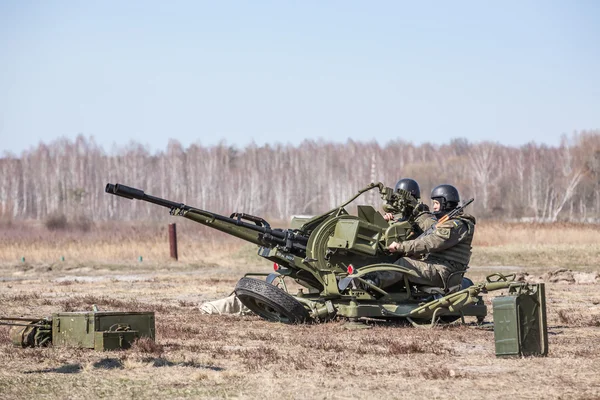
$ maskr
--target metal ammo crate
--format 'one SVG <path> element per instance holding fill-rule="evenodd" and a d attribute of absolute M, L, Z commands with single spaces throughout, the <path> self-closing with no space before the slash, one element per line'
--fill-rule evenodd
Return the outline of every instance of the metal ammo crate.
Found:
<path fill-rule="evenodd" d="M 544 283 L 533 285 L 533 291 L 529 293 L 523 291 L 519 288 L 510 288 L 508 295 L 494 298 L 492 302 L 493 306 L 493 311 L 495 346 L 497 356 L 525 356 L 532 355 L 545 356 L 548 352 L 548 339 L 546 313 L 545 290 Z"/>
<path fill-rule="evenodd" d="M 140 337 L 146 337 L 155 340 L 155 321 L 154 312 L 125 312 L 103 311 L 93 311 L 91 312 L 68 312 L 52 314 L 52 342 L 54 346 L 93 348 L 97 350 L 107 350 L 128 348 L 134 340 Z"/>

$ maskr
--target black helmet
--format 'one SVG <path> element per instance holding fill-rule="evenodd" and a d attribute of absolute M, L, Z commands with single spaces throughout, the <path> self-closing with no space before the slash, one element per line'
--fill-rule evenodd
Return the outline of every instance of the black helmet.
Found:
<path fill-rule="evenodd" d="M 457 207 L 460 201 L 459 193 L 457 189 L 453 186 L 448 184 L 443 184 L 434 188 L 431 193 L 431 200 L 437 200 L 440 204 L 440 213 L 444 214 L 453 209 Z"/>
<path fill-rule="evenodd" d="M 396 183 L 394 190 L 394 192 L 398 192 L 400 189 L 405 190 L 412 194 L 416 199 L 420 199 L 420 189 L 418 183 L 414 180 L 409 178 L 405 178 L 400 180 Z"/>

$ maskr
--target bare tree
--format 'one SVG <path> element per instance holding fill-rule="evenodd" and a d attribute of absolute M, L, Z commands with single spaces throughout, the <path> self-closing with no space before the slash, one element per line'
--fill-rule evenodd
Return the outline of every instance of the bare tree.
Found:
<path fill-rule="evenodd" d="M 94 219 L 167 219 L 167 215 L 142 202 L 125 203 L 113 196 L 106 196 L 103 191 L 106 182 L 117 182 L 137 186 L 153 194 L 181 201 L 223 214 L 235 211 L 257 213 L 266 217 L 288 218 L 291 214 L 315 214 L 338 204 L 372 181 L 381 181 L 392 187 L 399 178 L 413 178 L 419 182 L 424 197 L 435 185 L 451 182 L 464 196 L 477 198 L 474 210 L 484 216 L 492 214 L 497 218 L 515 218 L 530 217 L 540 221 L 600 219 L 600 131 L 588 131 L 565 138 L 559 147 L 531 144 L 517 148 L 488 142 L 472 144 L 461 138 L 444 145 L 425 144 L 417 146 L 399 139 L 382 146 L 374 142 L 363 143 L 349 140 L 344 144 L 308 140 L 297 146 L 286 145 L 264 146 L 251 145 L 241 149 L 223 143 L 206 147 L 195 144 L 186 149 L 176 140 L 171 140 L 165 151 L 154 153 L 137 143 L 112 148 L 108 154 L 91 139 L 80 136 L 73 141 L 63 138 L 24 152 L 19 156 L 6 154 L 0 158 L 0 217 L 42 219 L 53 213 L 76 214 L 77 208 Z M 363 197 L 363 201 L 378 206 L 379 199 L 375 195 Z"/>
<path fill-rule="evenodd" d="M 472 146 L 468 154 L 471 165 L 471 175 L 473 179 L 473 184 L 478 193 L 481 197 L 481 203 L 484 211 L 489 213 L 490 209 L 489 203 L 490 201 L 490 188 L 496 183 L 497 179 L 500 175 L 500 170 L 501 160 L 498 154 L 499 145 L 489 142 L 485 142 Z"/>

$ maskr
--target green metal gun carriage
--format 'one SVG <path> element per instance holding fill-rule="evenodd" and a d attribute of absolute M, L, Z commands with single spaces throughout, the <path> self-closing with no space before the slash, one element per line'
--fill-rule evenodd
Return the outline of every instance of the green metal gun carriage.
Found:
<path fill-rule="evenodd" d="M 356 215 L 351 215 L 345 208 L 365 192 L 377 189 L 387 208 L 408 216 L 417 202 L 407 191 L 396 192 L 380 183 L 371 183 L 341 205 L 320 215 L 310 218 L 296 218 L 289 229 L 273 229 L 264 218 L 242 213 L 233 213 L 228 217 L 146 194 L 141 190 L 120 184 L 108 183 L 105 192 L 126 198 L 141 200 L 169 208 L 171 215 L 180 216 L 229 234 L 257 245 L 259 255 L 274 263 L 275 271 L 262 280 L 250 276 L 258 274 L 248 274 L 237 283 L 235 292 L 242 303 L 264 319 L 286 323 L 298 323 L 329 320 L 340 317 L 355 320 L 363 318 L 382 319 L 405 319 L 415 324 L 449 322 L 469 316 L 482 322 L 488 311 L 480 295 L 488 291 L 519 286 L 521 292 L 529 290 L 529 285 L 514 282 L 499 274 L 492 275 L 483 283 L 476 285 L 461 273 L 452 274 L 442 287 L 430 287 L 409 283 L 408 276 L 414 272 L 393 263 L 397 257 L 386 250 L 391 241 L 401 241 L 417 237 L 412 223 L 407 220 L 390 225 L 371 205 L 358 205 Z M 404 274 L 404 281 L 384 289 L 373 284 L 364 276 L 378 271 L 396 271 Z M 292 296 L 286 289 L 286 280 L 296 281 L 302 288 Z"/>

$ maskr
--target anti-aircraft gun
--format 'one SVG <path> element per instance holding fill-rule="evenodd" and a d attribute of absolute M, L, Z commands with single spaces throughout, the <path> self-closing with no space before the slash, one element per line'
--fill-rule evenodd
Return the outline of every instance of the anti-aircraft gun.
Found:
<path fill-rule="evenodd" d="M 393 263 L 398 257 L 386 251 L 390 243 L 403 241 L 417 236 L 409 217 L 417 203 L 410 193 L 402 191 L 395 192 L 381 183 L 371 183 L 341 205 L 315 217 L 293 220 L 290 229 L 274 229 L 263 218 L 243 213 L 233 213 L 228 217 L 146 194 L 141 190 L 120 184 L 108 183 L 105 192 L 126 198 L 145 201 L 169 208 L 171 215 L 184 217 L 255 244 L 260 256 L 274 263 L 274 272 L 262 280 L 244 276 L 236 285 L 235 292 L 242 303 L 264 319 L 289 323 L 323 321 L 338 317 L 354 320 L 362 318 L 385 319 L 406 319 L 415 324 L 448 322 L 471 315 L 481 322 L 488 312 L 480 294 L 493 290 L 507 289 L 511 292 L 526 293 L 536 298 L 538 306 L 543 303 L 543 286 L 520 283 L 498 274 L 489 277 L 485 283 L 475 285 L 461 273 L 452 274 L 440 288 L 412 284 L 408 278 L 415 272 Z M 406 216 L 391 225 L 381 214 L 369 205 L 357 205 L 357 215 L 351 215 L 345 208 L 362 194 L 373 189 L 378 189 L 387 211 L 398 212 Z M 395 271 L 404 274 L 404 280 L 386 289 L 374 285 L 365 275 L 382 271 Z M 304 287 L 294 295 L 287 293 L 285 279 L 291 279 Z"/>

